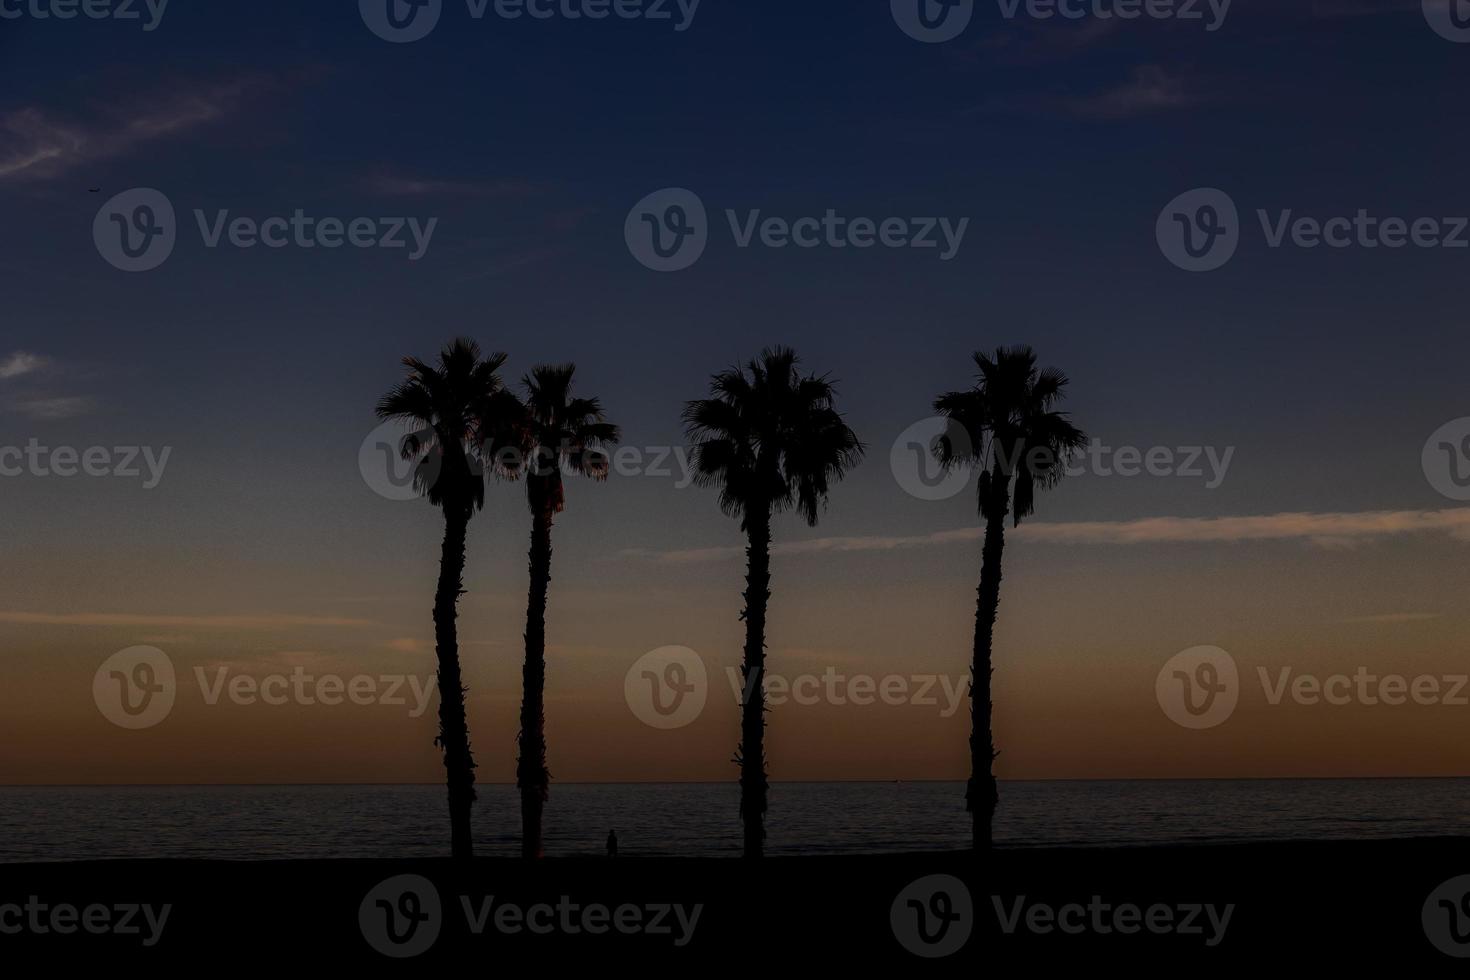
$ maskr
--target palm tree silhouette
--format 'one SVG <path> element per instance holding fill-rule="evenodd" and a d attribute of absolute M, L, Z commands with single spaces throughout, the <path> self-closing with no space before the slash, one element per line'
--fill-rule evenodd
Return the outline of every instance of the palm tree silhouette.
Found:
<path fill-rule="evenodd" d="M 998 611 L 1006 515 L 1013 512 L 1014 526 L 1033 513 L 1036 489 L 1053 487 L 1064 474 L 1064 463 L 1085 444 L 1086 435 L 1072 424 L 1067 414 L 1053 410 L 1065 395 L 1068 379 L 1056 369 L 1037 370 L 1035 352 L 1026 345 L 973 354 L 980 374 L 971 390 L 947 393 L 936 400 L 933 408 L 951 423 L 932 447 L 937 460 L 946 467 L 969 466 L 979 468 L 978 503 L 985 525 L 980 583 L 978 589 L 972 665 L 972 729 L 970 739 L 972 770 L 966 793 L 967 808 L 972 814 L 973 846 L 977 851 L 991 848 L 992 822 L 999 797 L 992 765 L 998 754 L 993 746 L 991 689 L 993 628 Z"/>
<path fill-rule="evenodd" d="M 528 502 L 533 519 L 529 557 L 530 581 L 526 624 L 523 693 L 518 741 L 517 783 L 521 794 L 523 858 L 539 858 L 542 854 L 542 814 L 548 797 L 550 776 L 546 756 L 544 696 L 546 676 L 545 647 L 545 621 L 552 551 L 551 542 L 554 517 L 565 508 L 563 475 L 568 472 L 600 480 L 607 478 L 610 460 L 602 448 L 620 439 L 619 427 L 607 422 L 597 398 L 574 398 L 571 393 L 575 364 L 536 367 L 523 380 L 525 395 L 520 437 L 525 457 Z"/>
<path fill-rule="evenodd" d="M 516 401 L 505 389 L 498 373 L 507 356 L 498 352 L 482 359 L 480 348 L 473 340 L 457 339 L 442 350 L 437 368 L 414 357 L 403 358 L 409 376 L 381 399 L 375 411 L 380 419 L 405 421 L 418 427 L 402 439 L 401 458 L 416 462 L 413 485 L 443 512 L 445 528 L 433 613 L 440 698 L 437 744 L 441 749 L 446 772 L 453 857 L 467 860 L 472 856 L 471 809 L 475 799 L 474 762 L 469 739 L 457 636 L 457 603 L 462 591 L 468 521 L 484 504 L 483 468 L 472 447 L 482 444 L 485 421 L 504 418 Z"/>
<path fill-rule="evenodd" d="M 835 388 L 826 377 L 798 374 L 796 352 L 779 346 L 763 351 L 759 358 L 711 377 L 710 398 L 690 402 L 684 413 L 685 429 L 694 446 L 692 460 L 699 485 L 719 487 L 721 511 L 739 519 L 748 539 L 745 602 L 744 691 L 740 740 L 734 761 L 739 765 L 745 857 L 762 856 L 768 791 L 764 738 L 765 625 L 770 583 L 771 518 L 774 513 L 793 509 L 813 527 L 827 501 L 829 486 L 860 461 L 864 447 L 834 408 Z"/>

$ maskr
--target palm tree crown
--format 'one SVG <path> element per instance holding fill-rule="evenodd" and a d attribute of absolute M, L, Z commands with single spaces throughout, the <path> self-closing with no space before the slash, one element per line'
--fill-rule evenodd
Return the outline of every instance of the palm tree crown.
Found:
<path fill-rule="evenodd" d="M 934 455 L 944 466 L 975 466 L 980 468 L 979 501 L 982 515 L 989 518 L 991 507 L 1012 504 L 1014 525 L 1033 513 L 1036 490 L 1054 487 L 1064 474 L 1064 463 L 1086 443 L 1086 436 L 1071 423 L 1069 415 L 1054 409 L 1065 396 L 1068 379 L 1062 372 L 1050 368 L 1038 370 L 1035 350 L 1025 345 L 995 350 L 993 354 L 978 351 L 972 356 L 979 371 L 975 386 L 969 390 L 944 394 L 933 403 L 936 411 L 951 421 L 951 428 L 934 443 Z M 1005 493 L 1014 478 L 1014 493 Z"/>
<path fill-rule="evenodd" d="M 747 524 L 752 508 L 763 507 L 776 512 L 794 509 L 811 525 L 815 525 L 832 483 L 841 479 L 863 456 L 863 446 L 834 407 L 835 389 L 829 378 L 798 373 L 798 357 L 789 347 L 766 349 L 759 358 L 715 375 L 711 381 L 711 398 L 690 402 L 684 414 L 687 434 L 694 443 L 693 460 L 698 484 L 719 488 L 721 510 Z"/>
<path fill-rule="evenodd" d="M 400 449 L 403 460 L 416 461 L 413 485 L 436 506 L 479 510 L 484 504 L 483 468 L 474 448 L 483 445 L 497 419 L 505 419 L 515 398 L 505 389 L 498 372 L 508 357 L 500 352 L 483 357 L 476 341 L 460 338 L 447 345 L 441 353 L 437 367 L 411 356 L 402 359 L 409 375 L 380 400 L 376 410 L 378 418 L 402 420 L 418 427 L 404 437 Z"/>
<path fill-rule="evenodd" d="M 604 448 L 617 442 L 620 437 L 619 427 L 606 421 L 599 399 L 574 397 L 570 394 L 576 365 L 537 366 L 522 380 L 525 393 L 521 440 L 524 453 L 528 495 L 533 510 L 548 507 L 552 513 L 559 513 L 565 508 L 563 474 L 569 472 L 599 480 L 607 478 L 610 460 Z"/>

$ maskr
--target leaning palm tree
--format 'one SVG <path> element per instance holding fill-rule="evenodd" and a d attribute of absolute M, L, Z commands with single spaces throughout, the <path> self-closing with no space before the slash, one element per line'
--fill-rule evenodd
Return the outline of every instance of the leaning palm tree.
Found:
<path fill-rule="evenodd" d="M 764 747 L 765 707 L 765 629 L 770 580 L 771 523 L 773 514 L 793 509 L 813 527 L 827 501 L 829 486 L 860 461 L 864 447 L 834 408 L 835 388 L 826 377 L 799 374 L 797 355 L 788 348 L 765 349 L 759 358 L 712 376 L 709 398 L 690 402 L 684 413 L 687 435 L 694 444 L 692 459 L 698 484 L 719 487 L 721 511 L 739 519 L 748 541 L 744 619 L 745 627 L 741 737 L 734 761 L 739 767 L 745 857 L 762 856 L 768 784 Z"/>
<path fill-rule="evenodd" d="M 475 800 L 473 755 L 470 747 L 457 637 L 457 604 L 462 588 L 467 528 L 472 515 L 484 504 L 484 479 L 476 450 L 484 420 L 502 417 L 515 400 L 505 389 L 498 373 L 507 356 L 498 352 L 484 359 L 476 342 L 460 338 L 442 350 L 437 367 L 410 356 L 402 361 L 409 375 L 378 402 L 377 415 L 382 419 L 404 421 L 415 427 L 401 442 L 401 458 L 415 462 L 414 486 L 444 513 L 445 531 L 433 611 L 439 693 L 439 731 L 434 743 L 441 749 L 447 780 L 453 857 L 463 859 L 472 857 L 471 810 Z"/>
<path fill-rule="evenodd" d="M 565 508 L 563 476 L 568 472 L 600 480 L 607 478 L 610 460 L 602 448 L 619 440 L 619 428 L 606 421 L 598 399 L 573 397 L 571 392 L 575 365 L 537 366 L 523 381 L 525 396 L 519 428 L 528 501 L 533 519 L 529 557 L 530 583 L 526 625 L 523 694 L 518 742 L 517 782 L 521 797 L 523 858 L 539 858 L 542 854 L 542 814 L 548 797 L 550 777 L 546 755 L 544 694 L 546 681 L 545 620 L 550 579 L 552 529 L 555 516 Z"/>
<path fill-rule="evenodd" d="M 1068 415 L 1054 410 L 1065 394 L 1068 380 L 1060 371 L 1036 368 L 1036 355 L 1030 347 L 1021 346 L 972 355 L 980 374 L 971 390 L 947 393 L 934 402 L 935 411 L 949 420 L 949 428 L 933 444 L 934 455 L 945 467 L 972 466 L 979 470 L 978 503 L 985 525 L 971 669 L 972 729 L 970 739 L 972 770 L 966 793 L 967 810 L 971 813 L 974 850 L 988 850 L 992 843 L 992 822 L 999 798 L 992 765 L 996 756 L 992 729 L 992 639 L 999 603 L 1006 516 L 1010 513 L 1016 526 L 1033 512 L 1036 489 L 1053 487 L 1064 474 L 1065 464 L 1087 439 L 1071 422 Z"/>

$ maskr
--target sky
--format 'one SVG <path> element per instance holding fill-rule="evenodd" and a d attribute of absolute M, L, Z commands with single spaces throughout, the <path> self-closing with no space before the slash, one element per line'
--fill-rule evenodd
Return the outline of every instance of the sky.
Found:
<path fill-rule="evenodd" d="M 0 204 L 5 220 L 0 331 L 0 783 L 436 782 L 433 706 L 249 702 L 217 684 L 293 675 L 425 679 L 433 674 L 431 606 L 443 522 L 429 503 L 386 498 L 358 466 L 377 400 L 401 375 L 400 359 L 465 335 L 509 356 L 508 381 L 541 362 L 576 361 L 579 391 L 600 397 L 634 461 L 604 484 L 574 483 L 556 529 L 549 625 L 549 766 L 559 781 L 732 780 L 739 705 L 727 677 L 741 649 L 742 535 L 708 492 L 680 476 L 681 410 L 715 372 L 780 343 L 838 384 L 840 408 L 869 449 L 814 528 L 780 518 L 767 645 L 781 677 L 903 678 L 912 696 L 890 705 L 829 696 L 774 706 L 767 747 L 774 779 L 964 779 L 969 705 L 944 698 L 968 669 L 979 556 L 973 485 L 938 500 L 916 496 L 904 446 L 938 394 L 972 382 L 971 351 L 1024 342 L 1072 378 L 1066 408 L 1107 450 L 1047 494 L 1009 543 L 996 643 L 996 721 L 1002 779 L 1470 774 L 1469 705 L 1271 702 L 1280 671 L 1323 679 L 1359 671 L 1445 679 L 1466 671 L 1463 581 L 1470 517 L 1435 448 L 1467 434 L 1465 286 L 1470 249 L 1271 244 L 1281 219 L 1433 218 L 1450 238 L 1470 199 L 1456 173 L 1470 146 L 1463 89 L 1470 49 L 1436 33 L 1418 0 L 1236 0 L 1222 21 L 1043 18 L 979 1 L 963 34 L 936 44 L 910 37 L 888 4 L 705 0 L 668 18 L 509 18 L 446 0 L 431 34 L 402 44 L 378 37 L 353 2 L 171 2 L 155 20 L 37 18 L 29 1 L 1 0 L 0 65 Z M 530 523 L 521 486 L 495 485 L 472 527 L 460 626 L 480 780 L 512 780 Z M 1239 706 L 1223 724 L 1189 730 L 1162 711 L 1155 681 L 1172 656 L 1202 645 L 1226 650 L 1240 670 Z M 706 708 L 676 731 L 645 725 L 624 695 L 628 671 L 647 653 L 673 645 L 695 651 L 709 674 Z M 93 683 L 107 658 L 142 644 L 162 651 L 178 675 L 172 710 L 156 725 L 127 730 L 101 711 Z M 965 228 L 956 248 L 769 247 L 751 220 L 822 218 Z M 1183 270 L 1160 241 L 1178 197 L 1199 187 L 1222 192 L 1238 210 L 1234 256 L 1208 273 Z M 707 211 L 705 252 L 678 272 L 647 268 L 626 232 L 665 188 L 690 191 Z M 226 228 L 295 214 L 398 231 L 408 247 L 237 247 Z M 139 187 L 157 191 L 174 211 L 172 252 L 154 269 L 125 272 L 105 244 L 113 213 L 131 219 Z M 95 446 L 94 466 L 138 475 L 55 474 Z M 1167 461 L 1130 477 L 1118 446 Z M 32 444 L 57 466 L 17 462 Z"/>

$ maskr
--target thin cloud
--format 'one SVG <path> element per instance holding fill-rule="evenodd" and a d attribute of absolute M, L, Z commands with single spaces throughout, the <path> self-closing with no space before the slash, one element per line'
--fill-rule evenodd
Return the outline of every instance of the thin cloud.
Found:
<path fill-rule="evenodd" d="M 33 373 L 43 368 L 47 363 L 46 359 L 40 356 L 21 351 L 17 351 L 0 362 L 0 380 L 9 380 Z"/>
<path fill-rule="evenodd" d="M 82 121 L 58 118 L 52 111 L 40 106 L 27 106 L 0 116 L 0 180 L 44 180 L 59 177 L 83 165 L 119 156 L 155 141 L 191 130 L 222 118 L 234 111 L 246 96 L 262 84 L 259 78 L 235 80 L 136 106 L 109 117 Z"/>
<path fill-rule="evenodd" d="M 1107 120 L 1125 119 L 1167 110 L 1188 107 L 1196 101 L 1181 79 L 1156 66 L 1142 66 L 1135 69 L 1126 82 L 1093 95 L 1072 100 L 1071 109 L 1084 117 Z"/>
<path fill-rule="evenodd" d="M 1126 545 L 1254 542 L 1259 541 L 1303 541 L 1319 547 L 1353 546 L 1375 540 L 1414 534 L 1441 534 L 1470 544 L 1470 507 L 1432 511 L 1387 511 L 1348 513 L 1287 513 L 1249 517 L 1193 518 L 1161 517 L 1118 522 L 1026 523 L 1013 533 L 1043 543 L 1074 545 Z M 984 528 L 970 527 L 917 536 L 828 537 L 774 545 L 772 553 L 793 555 L 831 553 L 882 552 L 941 546 L 981 540 Z M 665 551 L 627 549 L 619 557 L 671 564 L 694 564 L 736 559 L 745 553 L 741 546 Z"/>
<path fill-rule="evenodd" d="M 211 630 L 260 631 L 301 627 L 368 627 L 376 624 L 368 620 L 333 617 L 319 617 L 277 614 L 206 616 L 93 613 L 47 613 L 0 611 L 0 624 L 29 625 Z"/>
<path fill-rule="evenodd" d="M 16 411 L 34 420 L 43 421 L 55 421 L 79 417 L 88 413 L 93 409 L 94 403 L 91 399 L 83 397 L 58 397 L 26 400 L 15 403 L 14 407 Z"/>

